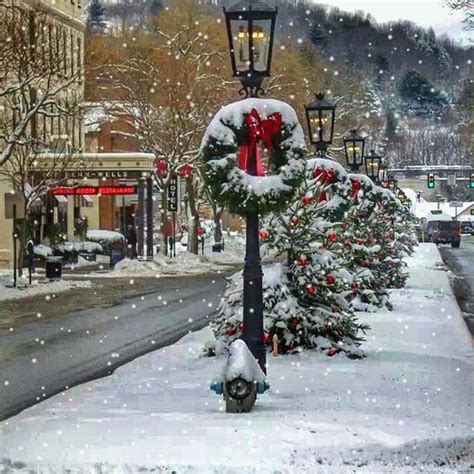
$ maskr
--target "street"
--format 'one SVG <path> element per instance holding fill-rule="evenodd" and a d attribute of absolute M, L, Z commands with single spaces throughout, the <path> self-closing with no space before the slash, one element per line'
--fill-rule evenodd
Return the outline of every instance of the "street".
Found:
<path fill-rule="evenodd" d="M 459 304 L 464 314 L 465 321 L 469 328 L 470 332 L 474 335 L 474 236 L 463 235 L 460 248 L 454 249 L 448 246 L 440 246 L 439 249 L 445 263 L 455 275 L 452 281 L 454 291 Z"/>
<path fill-rule="evenodd" d="M 112 373 L 117 367 L 145 353 L 172 343 L 188 332 L 206 326 L 208 316 L 216 309 L 226 284 L 223 274 L 208 274 L 203 276 L 154 279 L 97 279 L 93 289 L 61 293 L 54 298 L 39 297 L 3 304 L 0 313 L 0 403 L 0 420 L 10 417 L 24 409 L 69 387 Z"/>

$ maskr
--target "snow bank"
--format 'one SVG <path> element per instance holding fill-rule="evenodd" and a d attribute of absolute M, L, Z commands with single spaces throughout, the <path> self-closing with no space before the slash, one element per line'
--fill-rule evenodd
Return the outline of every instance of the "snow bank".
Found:
<path fill-rule="evenodd" d="M 16 288 L 7 287 L 6 285 L 11 286 L 9 281 L 3 279 L 3 283 L 0 279 L 0 301 L 12 300 L 36 296 L 52 294 L 61 292 L 77 288 L 90 288 L 92 285 L 91 281 L 75 281 L 63 280 L 48 282 L 50 281 L 33 281 L 31 286 L 24 284 L 27 279 L 22 279 L 20 287 Z"/>
<path fill-rule="evenodd" d="M 40 244 L 34 246 L 34 255 L 36 256 L 45 258 L 52 255 L 53 253 L 52 249 L 49 247 L 42 244 Z"/>
<path fill-rule="evenodd" d="M 100 230 L 88 230 L 87 233 L 87 240 L 100 243 L 103 242 L 108 242 L 121 241 L 125 240 L 123 234 L 114 231 Z"/>
<path fill-rule="evenodd" d="M 340 355 L 331 358 L 311 351 L 284 357 L 268 357 L 270 391 L 258 398 L 254 411 L 244 415 L 226 414 L 223 400 L 209 391 L 209 384 L 225 359 L 202 357 L 202 347 L 213 336 L 209 328 L 190 334 L 174 345 L 142 357 L 118 369 L 112 376 L 85 384 L 49 399 L 0 424 L 0 467 L 7 471 L 53 473 L 67 471 L 112 473 L 125 472 L 234 473 L 369 473 L 469 472 L 474 444 L 472 425 L 472 342 L 451 291 L 447 273 L 435 268 L 441 259 L 435 245 L 421 244 L 413 257 L 408 259 L 411 276 L 406 289 L 393 291 L 394 311 L 359 315 L 373 327 L 365 346 L 366 359 L 352 360 Z M 9 390 L 1 383 L 0 390 Z"/>
<path fill-rule="evenodd" d="M 108 277 L 126 277 L 130 276 L 141 277 L 156 277 L 170 275 L 190 275 L 223 270 L 228 265 L 236 262 L 226 262 L 225 256 L 216 256 L 214 261 L 207 256 L 197 255 L 184 251 L 178 254 L 176 258 L 171 258 L 161 255 L 156 255 L 152 261 L 124 259 L 116 264 L 113 271 L 102 276 Z"/>

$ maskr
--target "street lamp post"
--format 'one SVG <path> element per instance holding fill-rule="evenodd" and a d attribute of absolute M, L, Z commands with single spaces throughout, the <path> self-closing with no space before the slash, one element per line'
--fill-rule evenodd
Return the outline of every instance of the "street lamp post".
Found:
<path fill-rule="evenodd" d="M 350 169 L 353 173 L 358 173 L 363 162 L 364 157 L 365 139 L 360 135 L 358 133 L 356 129 L 351 129 L 350 134 L 343 138 L 345 155 L 347 164 Z"/>
<path fill-rule="evenodd" d="M 335 113 L 336 106 L 325 99 L 323 93 L 317 93 L 315 100 L 305 107 L 307 123 L 311 144 L 316 147 L 317 156 L 324 157 L 328 147 L 331 143 L 332 144 L 334 131 Z"/>
<path fill-rule="evenodd" d="M 381 161 L 381 156 L 377 154 L 374 150 L 370 150 L 369 155 L 365 157 L 365 166 L 367 175 L 375 184 L 379 184 L 379 176 Z"/>
<path fill-rule="evenodd" d="M 243 0 L 228 9 L 224 8 L 230 51 L 231 63 L 234 77 L 240 80 L 242 88 L 239 92 L 246 97 L 257 97 L 264 92 L 261 86 L 264 78 L 270 76 L 271 63 L 277 10 L 259 1 Z M 259 238 L 259 217 L 258 212 L 248 212 L 246 218 L 246 251 L 243 275 L 244 290 L 243 297 L 243 339 L 251 352 L 258 362 L 263 372 L 266 373 L 266 356 L 264 344 L 263 291 L 262 286 L 263 274 L 261 266 Z M 257 163 L 255 150 L 249 158 L 248 173 L 252 175 L 257 175 Z"/>

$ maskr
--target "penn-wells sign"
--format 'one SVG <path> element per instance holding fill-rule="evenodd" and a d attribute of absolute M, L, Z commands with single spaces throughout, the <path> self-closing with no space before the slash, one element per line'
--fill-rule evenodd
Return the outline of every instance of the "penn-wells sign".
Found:
<path fill-rule="evenodd" d="M 74 187 L 76 188 L 66 187 L 56 188 L 52 190 L 52 195 L 61 195 L 65 196 L 70 195 L 133 195 L 137 193 L 137 186 L 83 186 L 81 187 Z"/>

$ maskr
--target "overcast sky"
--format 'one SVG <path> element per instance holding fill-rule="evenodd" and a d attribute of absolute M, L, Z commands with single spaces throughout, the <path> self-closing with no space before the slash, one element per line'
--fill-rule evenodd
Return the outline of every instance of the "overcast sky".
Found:
<path fill-rule="evenodd" d="M 469 36 L 467 32 L 463 31 L 462 26 L 463 14 L 459 12 L 453 12 L 445 6 L 444 0 L 313 0 L 317 3 L 322 3 L 349 11 L 360 10 L 371 13 L 374 18 L 379 22 L 384 22 L 401 19 L 410 20 L 422 26 L 427 27 L 432 26 L 437 33 L 446 33 L 455 38 L 465 40 Z"/>

